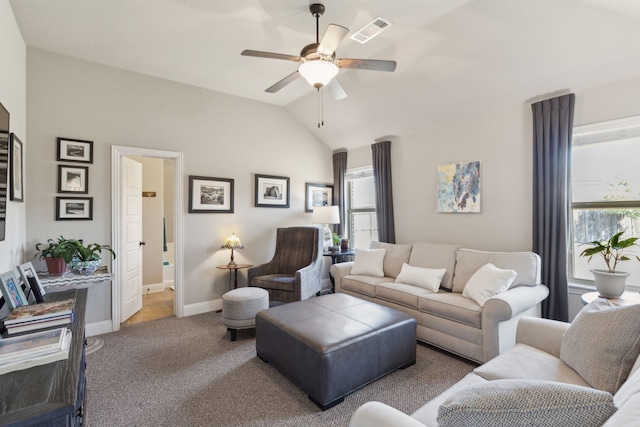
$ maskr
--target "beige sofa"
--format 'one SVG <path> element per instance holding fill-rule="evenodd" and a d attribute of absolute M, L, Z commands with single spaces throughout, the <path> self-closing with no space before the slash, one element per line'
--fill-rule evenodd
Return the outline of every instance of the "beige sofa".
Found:
<path fill-rule="evenodd" d="M 371 249 L 384 249 L 382 275 L 352 274 L 353 265 L 359 261 L 357 252 L 355 261 L 332 265 L 330 271 L 335 283 L 335 290 L 395 308 L 412 315 L 417 321 L 417 339 L 481 363 L 488 361 L 515 344 L 515 333 L 518 320 L 524 316 L 540 317 L 541 303 L 548 295 L 548 288 L 540 283 L 540 256 L 531 252 L 492 252 L 464 249 L 454 245 L 424 243 L 404 244 L 393 244 L 372 242 Z M 489 262 L 496 267 L 515 271 L 517 275 L 508 289 L 489 298 L 482 306 L 474 300 L 463 295 L 466 284 L 475 273 Z M 447 269 L 438 287 L 434 291 L 412 284 L 396 282 L 396 277 L 401 273 L 404 263 L 428 274 L 437 269 Z"/>
<path fill-rule="evenodd" d="M 383 403 L 370 401 L 358 408 L 351 418 L 350 427 L 433 427 L 445 425 L 516 425 L 583 426 L 628 427 L 640 425 L 640 362 L 638 358 L 638 327 L 628 335 L 627 347 L 622 346 L 610 352 L 610 347 L 615 347 L 619 337 L 609 331 L 621 323 L 616 319 L 600 332 L 596 332 L 598 319 L 586 327 L 578 338 L 568 344 L 564 335 L 571 324 L 547 319 L 524 317 L 517 326 L 517 345 L 476 369 L 437 397 L 420 408 L 410 416 Z M 600 374 L 608 375 L 618 384 L 617 388 L 597 387 L 590 384 L 605 383 Z M 564 353 L 562 349 L 577 344 L 585 350 Z M 453 411 L 458 411 L 460 417 L 472 418 L 473 423 L 453 417 Z M 637 309 L 630 321 L 636 323 L 640 313 Z M 505 421 L 503 417 L 514 417 L 518 422 Z M 438 417 L 441 406 L 447 410 Z M 572 368 L 579 369 L 588 381 Z M 566 363 L 568 358 L 573 368 Z M 612 337 L 608 343 L 606 335 Z"/>

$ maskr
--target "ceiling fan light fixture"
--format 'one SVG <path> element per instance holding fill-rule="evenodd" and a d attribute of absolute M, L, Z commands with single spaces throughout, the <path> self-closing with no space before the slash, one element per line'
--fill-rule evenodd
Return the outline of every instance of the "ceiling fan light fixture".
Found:
<path fill-rule="evenodd" d="M 315 60 L 313 61 L 308 61 L 301 64 L 298 71 L 300 75 L 302 75 L 310 85 L 318 89 L 328 84 L 338 73 L 338 67 L 332 62 L 321 60 Z"/>

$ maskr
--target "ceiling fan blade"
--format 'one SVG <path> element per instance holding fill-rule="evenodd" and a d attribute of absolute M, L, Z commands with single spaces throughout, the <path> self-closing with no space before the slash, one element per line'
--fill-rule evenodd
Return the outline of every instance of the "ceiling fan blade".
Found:
<path fill-rule="evenodd" d="M 346 36 L 350 29 L 334 24 L 330 24 L 327 29 L 317 49 L 317 52 L 324 55 L 331 56 L 342 40 Z"/>
<path fill-rule="evenodd" d="M 336 78 L 334 78 L 325 86 L 328 88 L 335 100 L 341 100 L 347 97 L 347 94 L 342 86 Z"/>
<path fill-rule="evenodd" d="M 349 59 L 338 59 L 334 61 L 339 68 L 359 69 L 381 71 L 391 72 L 395 71 L 396 67 L 396 61 L 382 60 Z"/>
<path fill-rule="evenodd" d="M 283 54 L 251 50 L 245 50 L 241 52 L 241 56 L 247 56 L 267 58 L 274 59 L 286 60 L 295 61 L 300 61 L 300 57 L 298 56 Z"/>
<path fill-rule="evenodd" d="M 296 80 L 300 75 L 298 71 L 296 71 L 281 80 L 265 90 L 265 92 L 271 93 L 275 93 L 289 84 Z"/>

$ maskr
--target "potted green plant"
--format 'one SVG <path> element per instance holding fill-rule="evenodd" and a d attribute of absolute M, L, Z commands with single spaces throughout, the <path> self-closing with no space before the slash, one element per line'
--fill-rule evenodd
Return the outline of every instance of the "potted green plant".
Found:
<path fill-rule="evenodd" d="M 67 272 L 67 261 L 66 256 L 69 250 L 69 241 L 62 236 L 56 239 L 49 239 L 44 243 L 39 243 L 35 245 L 37 253 L 33 256 L 44 260 L 47 266 L 47 269 L 50 275 L 61 275 Z M 69 262 L 72 257 L 68 257 Z"/>
<path fill-rule="evenodd" d="M 592 269 L 590 270 L 594 276 L 595 285 L 601 296 L 608 298 L 614 298 L 619 297 L 623 294 L 625 289 L 626 279 L 629 273 L 616 270 L 619 262 L 633 259 L 625 255 L 625 251 L 636 245 L 637 237 L 633 237 L 621 239 L 623 232 L 618 232 L 605 241 L 594 241 L 587 243 L 590 247 L 585 249 L 581 252 L 580 256 L 588 257 L 589 262 L 594 255 L 599 255 L 604 259 L 607 269 Z M 639 262 L 640 260 L 639 256 L 634 256 Z"/>
<path fill-rule="evenodd" d="M 109 245 L 102 245 L 95 243 L 85 245 L 82 239 L 65 239 L 62 235 L 57 239 L 48 239 L 46 243 L 40 243 L 36 244 L 36 252 L 35 256 L 45 260 L 50 275 L 60 275 L 67 272 L 67 265 L 74 274 L 92 274 L 101 264 L 100 253 L 105 250 L 110 252 L 115 260 L 116 254 Z"/>
<path fill-rule="evenodd" d="M 67 262 L 72 272 L 76 274 L 91 274 L 95 272 L 95 270 L 101 266 L 102 262 L 100 255 L 102 251 L 109 251 L 115 260 L 116 255 L 112 248 L 108 245 L 104 245 L 93 243 L 85 245 L 82 239 L 68 240 L 67 252 L 65 255 L 66 258 L 70 257 L 71 259 Z"/>

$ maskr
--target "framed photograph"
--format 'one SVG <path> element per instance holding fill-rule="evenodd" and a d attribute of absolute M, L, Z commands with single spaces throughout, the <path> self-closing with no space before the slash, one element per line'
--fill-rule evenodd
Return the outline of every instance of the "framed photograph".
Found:
<path fill-rule="evenodd" d="M 481 197 L 480 190 L 481 186 L 480 165 L 480 161 L 471 161 L 469 162 L 458 162 L 438 165 L 437 172 L 438 179 L 437 198 L 437 204 L 438 212 L 449 213 L 480 213 Z"/>
<path fill-rule="evenodd" d="M 38 303 L 44 302 L 44 296 L 46 292 L 40 281 L 36 271 L 31 262 L 27 262 L 27 263 L 17 266 L 18 271 L 21 277 L 23 282 L 31 289 L 31 293 L 33 293 L 35 301 Z"/>
<path fill-rule="evenodd" d="M 13 271 L 9 271 L 0 275 L 0 287 L 2 294 L 10 309 L 11 310 L 24 305 L 28 305 L 28 302 L 23 292 L 20 284 Z"/>
<path fill-rule="evenodd" d="M 56 197 L 56 220 L 93 220 L 93 198 L 89 197 Z"/>
<path fill-rule="evenodd" d="M 333 190 L 334 186 L 329 184 L 306 183 L 305 190 L 305 212 L 312 212 L 315 206 L 329 206 L 333 204 L 332 200 L 333 198 Z"/>
<path fill-rule="evenodd" d="M 234 213 L 234 180 L 232 179 L 195 176 L 189 176 L 189 213 Z"/>
<path fill-rule="evenodd" d="M 57 140 L 57 161 L 63 161 L 85 163 L 93 163 L 93 141 L 89 141 L 64 138 L 59 137 Z"/>
<path fill-rule="evenodd" d="M 290 177 L 285 177 L 265 175 L 261 175 L 255 174 L 255 207 L 269 207 L 288 208 L 290 203 L 290 194 L 289 189 L 290 181 Z"/>
<path fill-rule="evenodd" d="M 76 166 L 58 165 L 58 193 L 65 193 L 88 194 L 88 190 L 89 168 L 86 166 Z"/>
<path fill-rule="evenodd" d="M 24 202 L 24 190 L 23 167 L 23 144 L 15 134 L 11 132 L 10 153 L 10 169 L 11 173 L 10 200 L 21 202 Z"/>

